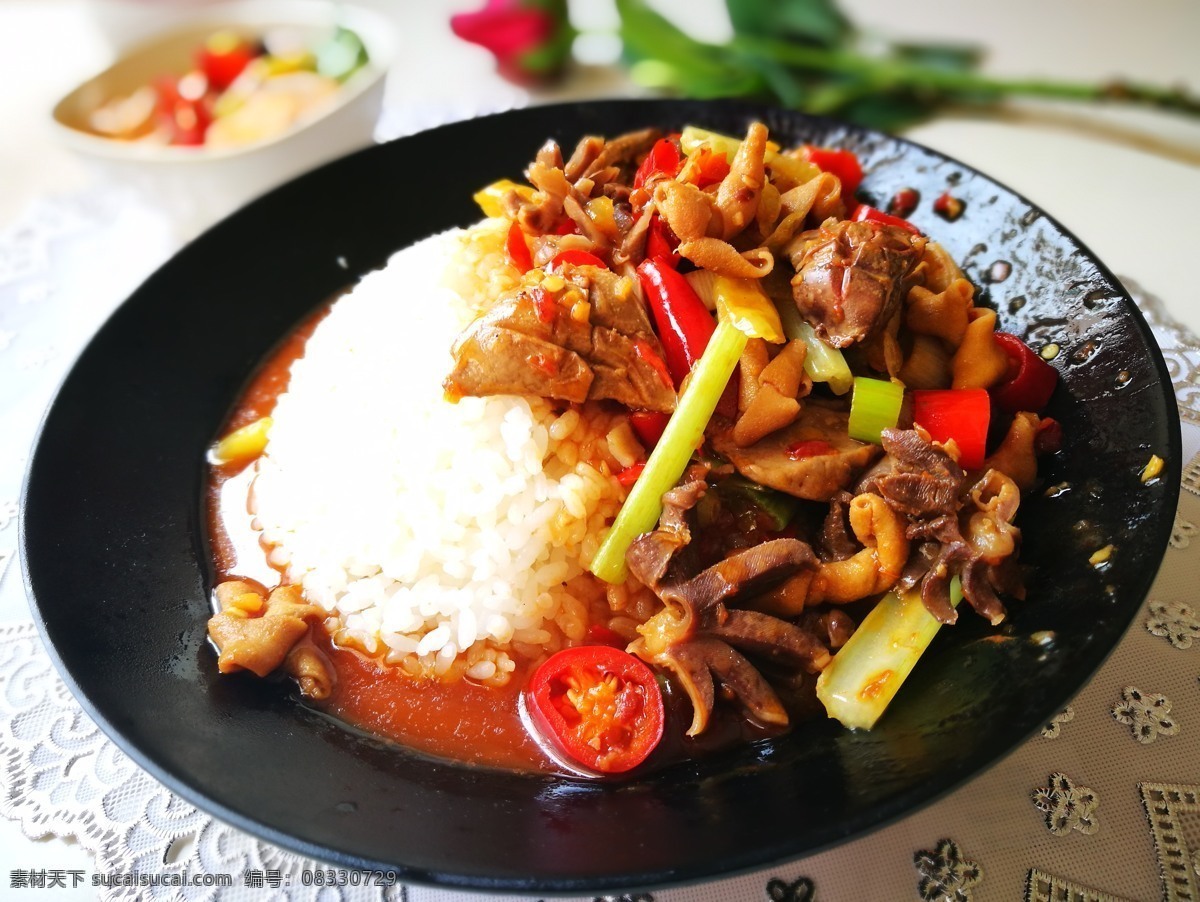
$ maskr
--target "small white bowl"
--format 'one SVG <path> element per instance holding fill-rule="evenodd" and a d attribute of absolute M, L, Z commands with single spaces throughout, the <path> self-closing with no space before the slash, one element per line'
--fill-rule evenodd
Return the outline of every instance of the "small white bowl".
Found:
<path fill-rule="evenodd" d="M 382 106 L 386 74 L 396 53 L 396 29 L 391 21 L 365 8 L 310 0 L 246 0 L 181 10 L 170 31 L 123 52 L 116 62 L 63 97 L 52 110 L 53 125 L 61 143 L 84 156 L 105 180 L 134 185 L 167 210 L 183 237 L 189 237 L 260 194 L 320 164 L 371 143 Z M 236 148 L 182 147 L 106 138 L 92 132 L 87 123 L 92 110 L 109 98 L 127 95 L 165 73 L 175 73 L 213 31 L 232 26 L 257 33 L 280 27 L 313 39 L 340 24 L 356 32 L 367 50 L 369 62 L 341 86 L 334 100 L 274 137 Z"/>

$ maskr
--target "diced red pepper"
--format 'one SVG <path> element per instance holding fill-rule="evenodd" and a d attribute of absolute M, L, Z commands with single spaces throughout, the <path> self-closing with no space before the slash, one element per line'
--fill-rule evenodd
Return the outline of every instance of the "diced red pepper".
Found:
<path fill-rule="evenodd" d="M 805 145 L 803 149 L 804 157 L 823 171 L 837 176 L 841 182 L 843 197 L 851 198 L 863 180 L 863 169 L 856 155 L 849 150 L 818 147 Z"/>
<path fill-rule="evenodd" d="M 702 189 L 721 182 L 730 171 L 730 166 L 727 156 L 721 152 L 716 152 L 706 147 L 700 150 L 696 158 L 696 169 L 695 186 Z"/>
<path fill-rule="evenodd" d="M 677 389 L 703 353 L 716 327 L 714 319 L 685 278 L 661 259 L 649 258 L 642 262 L 637 271 L 663 346 L 666 365 Z"/>
<path fill-rule="evenodd" d="M 682 165 L 682 158 L 678 144 L 669 138 L 662 138 L 657 141 L 644 159 L 636 172 L 633 184 L 634 189 L 639 188 L 656 176 L 663 176 L 672 178 L 677 175 Z"/>
<path fill-rule="evenodd" d="M 933 203 L 933 211 L 947 221 L 953 222 L 961 216 L 965 208 L 965 202 L 945 191 Z"/>
<path fill-rule="evenodd" d="M 609 268 L 603 260 L 594 254 L 580 249 L 571 249 L 561 252 L 555 256 L 550 265 L 550 270 L 559 269 L 564 264 L 570 264 L 574 266 L 588 265 L 605 269 Z"/>
<path fill-rule="evenodd" d="M 638 410 L 630 413 L 630 424 L 642 445 L 648 450 L 652 449 L 662 436 L 670 417 L 666 412 Z"/>
<path fill-rule="evenodd" d="M 506 250 L 512 264 L 523 274 L 533 268 L 532 257 L 523 231 L 518 223 L 514 220 L 510 227 L 506 242 Z"/>
<path fill-rule="evenodd" d="M 1017 337 L 1008 333 L 998 332 L 993 335 L 996 342 L 1008 357 L 1008 371 L 1005 380 L 991 389 L 992 397 L 1000 408 L 1008 412 L 1028 411 L 1036 413 L 1042 411 L 1050 400 L 1058 381 L 1057 371 Z"/>
<path fill-rule="evenodd" d="M 573 234 L 578 234 L 578 226 L 569 216 L 565 216 L 554 228 L 553 233 L 561 236 Z"/>
<path fill-rule="evenodd" d="M 965 469 L 978 469 L 984 463 L 991 408 L 989 393 L 983 389 L 952 389 L 948 390 L 919 390 L 911 392 L 913 403 L 913 422 L 925 429 L 934 441 L 945 443 L 953 439 L 959 450 L 959 463 Z"/>
<path fill-rule="evenodd" d="M 677 269 L 681 259 L 676 250 L 681 240 L 676 236 L 667 223 L 655 212 L 652 216 L 646 238 L 645 255 L 646 259 L 660 259 L 673 269 Z"/>
<path fill-rule="evenodd" d="M 913 224 L 907 220 L 900 217 L 891 215 L 871 206 L 864 204 L 859 204 L 849 217 L 855 221 L 865 221 L 902 228 L 915 234 L 921 234 L 920 230 Z"/>
<path fill-rule="evenodd" d="M 637 462 L 623 469 L 615 475 L 621 485 L 627 488 L 632 486 L 640 476 L 645 467 L 645 462 Z"/>
<path fill-rule="evenodd" d="M 837 450 L 828 441 L 816 439 L 812 440 L 801 441 L 787 447 L 785 451 L 787 457 L 793 460 L 799 460 L 811 457 L 835 454 Z"/>
<path fill-rule="evenodd" d="M 916 189 L 906 187 L 898 190 L 889 201 L 887 211 L 891 215 L 906 218 L 914 212 L 919 202 L 920 194 Z"/>
<path fill-rule="evenodd" d="M 625 637 L 608 627 L 598 624 L 590 624 L 585 635 L 585 644 L 594 645 L 602 645 L 624 650 L 629 643 Z"/>

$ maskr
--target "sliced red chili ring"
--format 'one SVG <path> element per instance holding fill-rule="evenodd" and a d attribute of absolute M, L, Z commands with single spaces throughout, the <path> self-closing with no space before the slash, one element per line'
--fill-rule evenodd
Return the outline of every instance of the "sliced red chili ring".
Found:
<path fill-rule="evenodd" d="M 565 649 L 554 654 L 534 672 L 526 692 L 526 707 L 535 726 L 570 760 L 600 773 L 622 773 L 642 763 L 659 743 L 663 732 L 664 712 L 662 694 L 654 674 L 646 664 L 622 650 L 604 645 L 589 645 Z"/>

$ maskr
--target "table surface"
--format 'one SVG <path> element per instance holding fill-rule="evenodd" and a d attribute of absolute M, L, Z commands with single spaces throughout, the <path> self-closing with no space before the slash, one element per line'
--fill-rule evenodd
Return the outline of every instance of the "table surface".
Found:
<path fill-rule="evenodd" d="M 1035 201 L 1081 238 L 1110 269 L 1160 298 L 1171 315 L 1200 335 L 1200 298 L 1194 275 L 1195 207 L 1200 204 L 1200 120 L 1187 121 L 1160 113 L 1023 102 L 992 115 L 949 113 L 904 134 L 983 171 Z M 910 5 L 880 0 L 845 0 L 841 6 L 857 21 L 891 35 L 968 41 L 988 48 L 985 70 L 998 75 L 1037 75 L 1097 81 L 1121 74 L 1149 82 L 1181 83 L 1200 93 L 1200 56 L 1193 45 L 1200 34 L 1200 4 L 1190 0 L 1146 0 L 1135 7 L 1124 0 L 1011 0 L 1002 4 L 963 4 L 957 0 L 924 0 Z M 47 112 L 63 93 L 110 62 L 113 52 L 93 5 L 77 0 L 0 0 L 0 141 L 0 234 L 18 224 L 39 199 L 74 195 L 104 187 L 80 160 L 56 145 Z M 602 66 L 585 67 L 572 83 L 532 96 L 499 80 L 485 51 L 456 42 L 445 25 L 450 12 L 476 2 L 418 3 L 359 0 L 393 16 L 402 48 L 389 82 L 384 123 L 396 133 L 475 110 L 634 91 L 620 75 Z M 88 868 L 89 856 L 62 840 L 31 842 L 13 822 L 0 820 L 0 882 L 14 868 Z M 673 0 L 654 4 L 701 37 L 720 38 L 729 28 L 720 0 Z M 608 0 L 574 0 L 571 15 L 583 30 L 603 31 L 615 22 Z M 0 593 L 0 622 L 29 617 L 12 593 Z M 92 891 L 44 891 L 35 898 L 91 898 Z M 131 286 L 146 273 L 130 271 Z M 7 311 L 0 307 L 0 333 Z M 20 578 L 13 566 L 6 579 Z"/>

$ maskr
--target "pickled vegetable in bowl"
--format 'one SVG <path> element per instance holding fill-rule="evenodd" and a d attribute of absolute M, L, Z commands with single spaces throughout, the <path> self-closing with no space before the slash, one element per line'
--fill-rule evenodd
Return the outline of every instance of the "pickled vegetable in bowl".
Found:
<path fill-rule="evenodd" d="M 283 28 L 258 35 L 244 30 L 227 29 L 213 32 L 193 50 L 187 71 L 166 71 L 131 92 L 107 97 L 87 115 L 86 126 L 96 135 L 122 141 L 142 141 L 159 145 L 228 148 L 244 146 L 280 135 L 296 123 L 330 105 L 343 83 L 369 62 L 368 52 L 356 33 L 341 26 L 328 36 L 312 43 Z"/>

